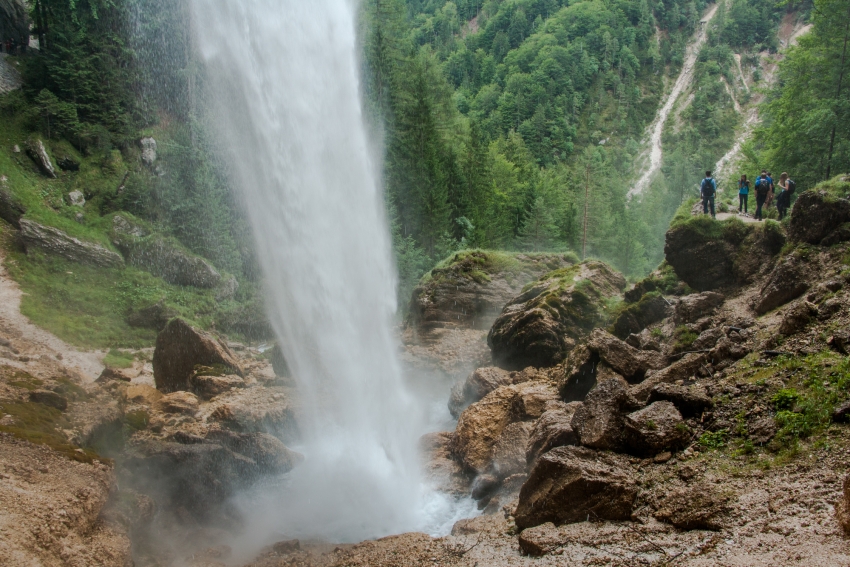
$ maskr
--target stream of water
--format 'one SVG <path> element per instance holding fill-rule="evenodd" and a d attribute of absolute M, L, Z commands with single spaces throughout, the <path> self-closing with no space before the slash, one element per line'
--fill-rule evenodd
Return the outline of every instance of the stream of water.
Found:
<path fill-rule="evenodd" d="M 278 487 L 252 496 L 244 510 L 251 524 L 246 530 L 256 542 L 281 537 L 318 537 L 336 541 L 354 541 L 412 530 L 443 533 L 459 513 L 456 503 L 422 485 L 417 440 L 425 427 L 423 409 L 406 388 L 397 356 L 398 346 L 393 330 L 396 279 L 378 174 L 379 161 L 367 135 L 362 111 L 356 31 L 357 3 L 353 0 L 193 0 L 193 26 L 213 97 L 215 126 L 220 135 L 233 183 L 244 198 L 266 282 L 270 317 L 298 386 L 305 408 L 300 422 L 305 460 Z"/>

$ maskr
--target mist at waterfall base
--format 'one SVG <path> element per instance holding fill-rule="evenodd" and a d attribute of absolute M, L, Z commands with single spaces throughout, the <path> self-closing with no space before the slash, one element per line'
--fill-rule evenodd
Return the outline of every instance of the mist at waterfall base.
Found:
<path fill-rule="evenodd" d="M 417 439 L 426 429 L 425 408 L 408 392 L 397 356 L 398 340 L 393 331 L 396 279 L 379 180 L 380 163 L 369 140 L 362 110 L 356 30 L 357 4 L 352 0 L 193 0 L 193 25 L 213 100 L 213 117 L 234 186 L 244 201 L 267 286 L 269 316 L 295 378 L 304 407 L 299 423 L 304 461 L 276 485 L 267 484 L 244 495 L 239 502 L 246 520 L 245 536 L 258 546 L 281 537 L 317 537 L 335 541 L 355 541 L 412 530 L 440 533 L 471 510 L 468 502 L 460 503 L 423 485 Z"/>

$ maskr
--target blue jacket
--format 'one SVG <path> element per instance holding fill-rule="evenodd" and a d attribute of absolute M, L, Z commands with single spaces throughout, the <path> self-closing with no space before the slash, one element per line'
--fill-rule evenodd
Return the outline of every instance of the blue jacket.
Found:
<path fill-rule="evenodd" d="M 743 182 L 744 181 L 739 181 L 739 194 L 744 195 L 748 195 L 749 191 L 750 183 L 749 181 Z"/>
<path fill-rule="evenodd" d="M 702 197 L 715 195 L 717 188 L 716 181 L 712 178 L 704 178 L 700 185 L 700 193 Z M 712 191 L 710 195 L 705 195 L 703 191 L 703 186 L 706 180 L 711 182 Z"/>

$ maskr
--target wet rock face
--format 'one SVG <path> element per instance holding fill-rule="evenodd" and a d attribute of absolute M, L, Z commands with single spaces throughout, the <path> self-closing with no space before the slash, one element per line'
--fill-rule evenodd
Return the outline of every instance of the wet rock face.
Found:
<path fill-rule="evenodd" d="M 625 286 L 624 278 L 605 264 L 597 261 L 588 261 L 581 264 L 550 273 L 525 288 L 522 294 L 512 300 L 504 309 L 493 325 L 488 335 L 488 341 L 494 360 L 501 366 L 508 368 L 522 368 L 526 366 L 545 367 L 553 366 L 564 360 L 580 340 L 596 327 L 605 323 L 609 319 L 605 307 L 605 301 L 621 294 Z"/>
<path fill-rule="evenodd" d="M 181 319 L 173 319 L 157 337 L 153 360 L 154 378 L 158 390 L 168 393 L 180 390 L 188 391 L 192 389 L 190 379 L 197 365 L 214 367 L 220 366 L 230 370 L 230 374 L 243 376 L 243 371 L 227 345 L 208 334 L 193 328 Z"/>
<path fill-rule="evenodd" d="M 455 418 L 469 405 L 482 399 L 488 394 L 500 386 L 513 384 L 512 373 L 496 367 L 476 368 L 465 381 L 459 383 L 453 388 L 449 404 L 449 410 Z"/>
<path fill-rule="evenodd" d="M 571 421 L 571 425 L 582 445 L 597 449 L 618 451 L 624 449 L 625 413 L 638 409 L 640 406 L 629 393 L 624 383 L 616 379 L 608 379 L 598 384 L 588 395 L 580 407 L 576 411 Z"/>
<path fill-rule="evenodd" d="M 682 415 L 687 418 L 694 417 L 699 417 L 704 411 L 713 407 L 713 401 L 705 392 L 698 389 L 672 384 L 656 384 L 649 394 L 648 403 L 663 401 L 671 402 Z"/>
<path fill-rule="evenodd" d="M 791 254 L 775 268 L 760 293 L 754 310 L 761 315 L 766 313 L 800 296 L 808 289 L 809 285 L 803 264 L 800 260 Z"/>
<path fill-rule="evenodd" d="M 524 473 L 526 469 L 526 450 L 533 425 L 528 422 L 517 422 L 507 426 L 494 446 L 493 455 L 493 472 L 498 478 L 503 479 L 515 474 Z"/>
<path fill-rule="evenodd" d="M 659 401 L 624 417 L 626 443 L 630 452 L 640 455 L 652 456 L 665 451 L 671 451 L 679 449 L 686 445 L 690 437 L 690 433 L 683 420 L 682 416 L 673 404 L 667 401 Z"/>
<path fill-rule="evenodd" d="M 140 146 L 142 151 L 141 155 L 141 159 L 144 164 L 149 167 L 153 166 L 157 158 L 157 144 L 154 138 L 147 137 L 140 140 Z"/>
<path fill-rule="evenodd" d="M 705 293 L 693 294 L 681 298 L 675 308 L 674 318 L 677 324 L 682 324 L 691 323 L 713 312 L 715 308 L 722 304 L 724 300 L 724 295 L 716 292 L 703 292 Z"/>
<path fill-rule="evenodd" d="M 103 267 L 117 267 L 123 265 L 123 260 L 120 255 L 98 244 L 81 241 L 56 228 L 45 226 L 33 221 L 20 219 L 21 238 L 27 250 L 34 248 L 42 250 L 46 253 L 59 256 L 75 262 Z"/>
<path fill-rule="evenodd" d="M 537 461 L 520 493 L 518 506 L 514 515 L 517 527 L 522 530 L 548 522 L 559 524 L 586 521 L 588 517 L 604 520 L 626 520 L 630 518 L 638 489 L 632 478 L 631 471 L 626 460 L 618 455 L 577 447 L 558 447 L 545 454 Z"/>
<path fill-rule="evenodd" d="M 686 355 L 678 361 L 673 363 L 667 367 L 654 373 L 641 383 L 630 388 L 630 394 L 639 401 L 646 401 L 654 388 L 660 384 L 671 384 L 681 380 L 686 380 L 692 377 L 704 367 L 708 362 L 708 357 L 703 353 L 692 353 Z"/>
<path fill-rule="evenodd" d="M 430 280 L 417 287 L 413 292 L 410 304 L 409 323 L 422 332 L 448 327 L 487 329 L 508 301 L 518 294 L 524 284 L 552 270 L 571 265 L 571 259 L 556 254 L 528 256 L 520 254 L 506 261 L 486 252 L 475 251 L 457 253 L 446 266 L 432 270 Z"/>
<path fill-rule="evenodd" d="M 830 195 L 827 191 L 822 190 L 801 192 L 794 205 L 788 230 L 791 241 L 818 244 L 845 223 L 850 221 L 850 203 L 845 199 L 840 199 Z"/>

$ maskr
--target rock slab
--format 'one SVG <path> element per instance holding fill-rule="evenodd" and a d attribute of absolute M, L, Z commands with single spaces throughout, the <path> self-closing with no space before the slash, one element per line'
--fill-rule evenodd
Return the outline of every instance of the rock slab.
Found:
<path fill-rule="evenodd" d="M 20 223 L 22 240 L 26 249 L 37 248 L 49 254 L 60 256 L 71 261 L 103 267 L 120 267 L 124 262 L 120 255 L 98 244 L 81 241 L 56 228 L 46 226 L 29 220 L 21 219 Z"/>

